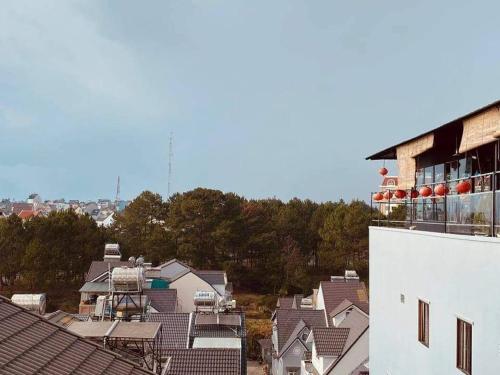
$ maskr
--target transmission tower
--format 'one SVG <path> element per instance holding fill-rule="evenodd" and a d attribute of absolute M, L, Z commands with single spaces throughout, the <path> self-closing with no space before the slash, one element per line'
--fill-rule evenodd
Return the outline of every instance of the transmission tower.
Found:
<path fill-rule="evenodd" d="M 117 181 L 116 192 L 115 203 L 118 203 L 120 199 L 120 176 L 118 176 Z"/>
<path fill-rule="evenodd" d="M 170 197 L 171 191 L 172 170 L 173 148 L 173 132 L 170 133 L 169 144 L 169 150 L 168 169 L 168 192 L 167 196 Z"/>

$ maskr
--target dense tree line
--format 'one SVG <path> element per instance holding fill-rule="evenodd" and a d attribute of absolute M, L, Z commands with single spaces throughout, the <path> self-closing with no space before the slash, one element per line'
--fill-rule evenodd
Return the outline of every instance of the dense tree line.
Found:
<path fill-rule="evenodd" d="M 198 268 L 225 269 L 236 288 L 267 293 L 291 293 L 310 290 L 318 280 L 343 271 L 346 267 L 356 269 L 363 277 L 367 277 L 368 261 L 368 226 L 370 219 L 370 207 L 361 201 L 316 203 L 309 200 L 293 199 L 286 203 L 276 199 L 248 200 L 235 194 L 199 188 L 182 194 L 176 194 L 163 202 L 160 195 L 145 191 L 140 195 L 118 216 L 111 235 L 119 242 L 127 256 L 141 254 L 155 264 L 174 257 Z"/>
<path fill-rule="evenodd" d="M 200 188 L 182 194 L 175 194 L 164 202 L 160 195 L 146 191 L 141 194 L 121 213 L 117 215 L 115 224 L 109 229 L 98 228 L 90 217 L 77 215 L 70 211 L 53 213 L 46 217 L 36 217 L 24 223 L 14 215 L 0 221 L 0 282 L 2 286 L 21 281 L 31 289 L 51 288 L 60 285 L 75 285 L 82 282 L 91 260 L 102 259 L 104 243 L 115 240 L 120 243 L 124 257 L 142 254 L 155 265 L 174 257 L 200 269 L 225 269 L 237 289 L 266 293 L 292 293 L 310 290 L 320 279 L 348 268 L 356 269 L 363 277 L 367 277 L 368 251 L 368 227 L 371 209 L 363 201 L 315 203 L 309 200 L 293 199 L 286 203 L 276 199 L 248 200 L 235 194 Z"/>
<path fill-rule="evenodd" d="M 62 288 L 78 285 L 82 281 L 91 261 L 103 255 L 102 251 L 107 235 L 104 230 L 99 229 L 93 219 L 88 216 L 80 216 L 71 211 L 50 213 L 47 217 L 38 216 L 24 222 L 17 215 L 11 215 L 7 218 L 0 220 L 0 286 L 12 286 L 20 284 L 28 289 L 41 291 L 53 288 Z"/>

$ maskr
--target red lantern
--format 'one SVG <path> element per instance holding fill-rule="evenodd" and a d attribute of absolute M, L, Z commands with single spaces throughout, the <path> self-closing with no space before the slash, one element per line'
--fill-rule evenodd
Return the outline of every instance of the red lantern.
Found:
<path fill-rule="evenodd" d="M 435 186 L 434 191 L 436 195 L 441 196 L 445 195 L 449 193 L 449 188 L 444 184 L 437 184 L 439 185 Z"/>
<path fill-rule="evenodd" d="M 432 189 L 430 187 L 426 186 L 420 188 L 419 193 L 421 196 L 426 197 L 430 196 L 432 193 Z"/>
<path fill-rule="evenodd" d="M 403 190 L 396 190 L 394 194 L 396 198 L 401 199 L 405 198 L 406 196 L 406 192 Z"/>
<path fill-rule="evenodd" d="M 383 194 L 379 192 L 375 193 L 373 196 L 373 200 L 378 201 L 382 200 L 383 198 Z"/>
<path fill-rule="evenodd" d="M 458 194 L 463 194 L 469 192 L 471 189 L 471 185 L 469 181 L 465 180 L 460 182 L 456 185 L 456 190 Z"/>
<path fill-rule="evenodd" d="M 384 193 L 383 198 L 387 200 L 391 199 L 393 195 L 391 191 L 388 190 Z"/>
<path fill-rule="evenodd" d="M 418 197 L 419 196 L 419 192 L 416 190 L 412 190 L 411 193 L 411 198 L 414 199 Z"/>
<path fill-rule="evenodd" d="M 379 169 L 379 174 L 383 176 L 387 175 L 388 171 L 387 168 L 383 167 Z"/>

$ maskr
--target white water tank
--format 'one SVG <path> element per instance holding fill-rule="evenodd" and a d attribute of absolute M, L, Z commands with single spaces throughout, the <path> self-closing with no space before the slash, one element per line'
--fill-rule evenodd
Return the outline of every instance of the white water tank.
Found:
<path fill-rule="evenodd" d="M 104 256 L 104 260 L 119 260 L 121 259 L 121 255 L 120 248 L 119 244 L 115 243 L 116 244 L 106 244 L 105 247 Z"/>
<path fill-rule="evenodd" d="M 36 313 L 42 315 L 45 313 L 46 305 L 46 296 L 45 292 L 40 294 L 16 294 L 12 295 L 11 301 L 15 304 L 28 310 Z"/>
<path fill-rule="evenodd" d="M 145 280 L 144 275 L 144 271 L 142 267 L 115 267 L 112 271 L 111 280 L 114 291 L 119 292 L 136 292 L 141 291 Z"/>
<path fill-rule="evenodd" d="M 211 291 L 196 291 L 194 297 L 194 305 L 197 307 L 213 307 L 215 306 L 217 301 L 216 298 L 215 292 Z"/>

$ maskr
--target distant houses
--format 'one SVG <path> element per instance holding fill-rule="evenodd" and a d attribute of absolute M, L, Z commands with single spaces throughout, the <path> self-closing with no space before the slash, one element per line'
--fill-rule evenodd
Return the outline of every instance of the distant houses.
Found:
<path fill-rule="evenodd" d="M 88 215 L 94 219 L 99 227 L 110 227 L 115 222 L 115 214 L 124 210 L 130 202 L 121 200 L 114 202 L 108 199 L 98 199 L 98 201 L 81 201 L 72 199 L 67 202 L 63 199 L 47 200 L 43 201 L 40 195 L 36 193 L 31 193 L 25 201 L 12 201 L 9 199 L 2 199 L 0 202 L 0 219 L 7 217 L 13 214 L 18 216 L 25 221 L 37 216 L 46 216 L 52 212 L 57 212 L 69 210 L 73 210 L 78 215 Z"/>

